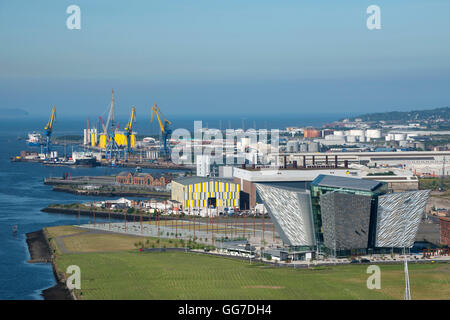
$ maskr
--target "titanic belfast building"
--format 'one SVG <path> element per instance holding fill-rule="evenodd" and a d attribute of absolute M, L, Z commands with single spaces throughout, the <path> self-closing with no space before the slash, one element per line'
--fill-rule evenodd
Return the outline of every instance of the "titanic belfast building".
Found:
<path fill-rule="evenodd" d="M 388 193 L 387 185 L 383 182 L 338 176 L 320 175 L 306 188 L 299 188 L 273 183 L 256 183 L 257 198 L 264 204 L 275 225 L 278 233 L 285 244 L 301 251 L 314 251 L 328 254 L 334 256 L 342 256 L 354 253 L 376 253 L 388 248 L 412 248 L 425 207 L 429 197 L 429 190 L 412 191 L 393 193 Z"/>

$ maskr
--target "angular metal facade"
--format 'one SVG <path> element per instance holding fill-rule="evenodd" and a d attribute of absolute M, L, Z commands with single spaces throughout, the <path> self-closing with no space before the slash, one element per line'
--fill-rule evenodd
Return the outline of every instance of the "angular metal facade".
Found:
<path fill-rule="evenodd" d="M 392 247 L 397 248 L 408 247 L 412 248 L 426 204 L 429 198 L 430 190 L 422 190 L 420 191 L 415 191 L 387 194 L 379 197 L 378 206 L 376 234 L 376 238 L 375 247 Z"/>
<path fill-rule="evenodd" d="M 335 250 L 345 250 L 367 248 L 368 244 L 369 230 L 371 211 L 371 204 L 372 198 L 371 196 L 334 192 L 328 192 L 320 196 L 320 198 L 324 244 L 327 248 Z"/>
<path fill-rule="evenodd" d="M 285 243 L 291 246 L 315 246 L 315 241 L 311 204 L 311 200 L 309 191 L 303 191 L 290 188 L 277 187 L 263 184 L 255 184 L 259 196 L 264 203 L 279 235 Z"/>

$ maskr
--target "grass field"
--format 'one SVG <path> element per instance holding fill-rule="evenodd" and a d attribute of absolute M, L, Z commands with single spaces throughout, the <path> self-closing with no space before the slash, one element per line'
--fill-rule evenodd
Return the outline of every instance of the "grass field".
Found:
<path fill-rule="evenodd" d="M 70 235 L 80 233 L 88 231 L 74 226 L 57 226 L 55 227 L 48 227 L 46 228 L 47 232 L 50 237 L 56 237 Z"/>
<path fill-rule="evenodd" d="M 182 247 L 180 240 L 171 240 L 163 238 L 162 237 L 159 243 L 157 238 L 150 238 L 118 234 L 103 234 L 91 233 L 89 234 L 83 234 L 72 237 L 67 237 L 62 239 L 67 250 L 81 252 L 117 251 L 136 249 L 135 244 L 140 242 L 148 248 L 155 247 Z"/>
<path fill-rule="evenodd" d="M 80 299 L 267 299 L 403 299 L 404 286 L 403 265 L 381 265 L 381 290 L 367 290 L 366 281 L 369 276 L 366 272 L 367 265 L 353 265 L 322 267 L 307 269 L 297 269 L 272 267 L 258 263 L 201 254 L 180 252 L 138 252 L 135 242 L 145 243 L 145 247 L 159 247 L 158 239 L 117 234 L 82 232 L 78 227 L 63 226 L 47 229 L 47 233 L 52 237 L 51 245 L 56 249 L 56 264 L 58 271 L 65 271 L 69 265 L 78 265 L 81 270 L 81 290 L 75 292 Z M 409 269 L 413 299 L 450 299 L 450 264 L 410 264 Z M 161 246 L 174 247 L 176 242 L 181 248 L 179 240 L 161 239 Z M 65 248 L 73 253 L 62 254 L 55 238 L 63 241 Z"/>
<path fill-rule="evenodd" d="M 129 252 L 95 253 L 62 255 L 56 259 L 60 270 L 64 270 L 70 265 L 78 265 L 81 269 L 82 289 L 76 293 L 82 299 L 403 299 L 404 277 L 402 265 L 381 265 L 381 290 L 369 290 L 366 286 L 367 275 L 366 270 L 367 266 L 359 265 L 320 267 L 313 269 L 293 269 L 270 267 L 245 261 L 199 254 L 179 252 L 147 253 Z M 450 264 L 410 264 L 411 287 L 413 299 L 450 299 Z"/>

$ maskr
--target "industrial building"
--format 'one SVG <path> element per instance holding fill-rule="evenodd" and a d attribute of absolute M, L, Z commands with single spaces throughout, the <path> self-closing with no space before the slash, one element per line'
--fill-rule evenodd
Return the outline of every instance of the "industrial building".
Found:
<path fill-rule="evenodd" d="M 185 177 L 173 180 L 172 182 L 171 199 L 177 201 L 185 208 L 205 208 L 212 207 L 221 209 L 239 207 L 240 193 L 240 188 L 239 184 L 235 183 L 230 179 L 199 177 L 193 176 L 195 177 Z"/>
<path fill-rule="evenodd" d="M 396 248 L 412 248 L 425 207 L 429 197 L 429 190 L 388 193 L 386 183 L 339 176 L 320 175 L 305 188 L 300 186 L 294 187 L 276 183 L 255 183 L 258 200 L 262 201 L 274 223 L 276 229 L 284 243 L 298 251 L 308 252 L 317 252 L 337 256 L 346 256 L 356 253 L 362 254 Z"/>
<path fill-rule="evenodd" d="M 288 187 L 294 187 L 308 189 L 310 184 L 317 176 L 321 174 L 341 176 L 347 176 L 360 177 L 360 169 L 351 169 L 343 167 L 336 167 L 332 166 L 315 167 L 303 168 L 294 166 L 279 169 L 275 168 L 253 167 L 233 168 L 233 181 L 240 185 L 241 209 L 246 209 L 256 207 L 256 183 L 263 183 L 270 184 L 277 183 L 278 185 L 283 184 Z"/>
<path fill-rule="evenodd" d="M 282 163 L 286 162 L 287 166 L 296 164 L 300 167 L 328 166 L 333 165 L 337 167 L 348 166 L 354 164 L 375 167 L 395 167 L 407 170 L 416 175 L 424 175 L 439 176 L 444 172 L 445 175 L 450 175 L 450 151 L 399 151 L 397 152 L 338 152 L 316 153 L 288 153 L 274 154 L 271 159 L 276 163 Z"/>
<path fill-rule="evenodd" d="M 121 172 L 116 176 L 115 180 L 117 184 L 133 185 L 152 186 L 159 186 L 163 187 L 170 183 L 171 179 L 161 174 L 138 173 L 128 172 Z"/>

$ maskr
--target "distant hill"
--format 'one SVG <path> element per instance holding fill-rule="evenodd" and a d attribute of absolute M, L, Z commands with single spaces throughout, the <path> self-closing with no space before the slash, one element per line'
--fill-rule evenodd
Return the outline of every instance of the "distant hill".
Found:
<path fill-rule="evenodd" d="M 28 116 L 30 114 L 25 110 L 17 108 L 0 108 L 0 118 L 11 118 Z"/>
<path fill-rule="evenodd" d="M 401 112 L 397 111 L 389 112 L 376 113 L 366 114 L 350 118 L 350 120 L 361 119 L 366 122 L 369 121 L 418 121 L 422 120 L 443 119 L 450 120 L 450 107 L 443 107 L 429 110 L 425 110 L 411 111 Z"/>

